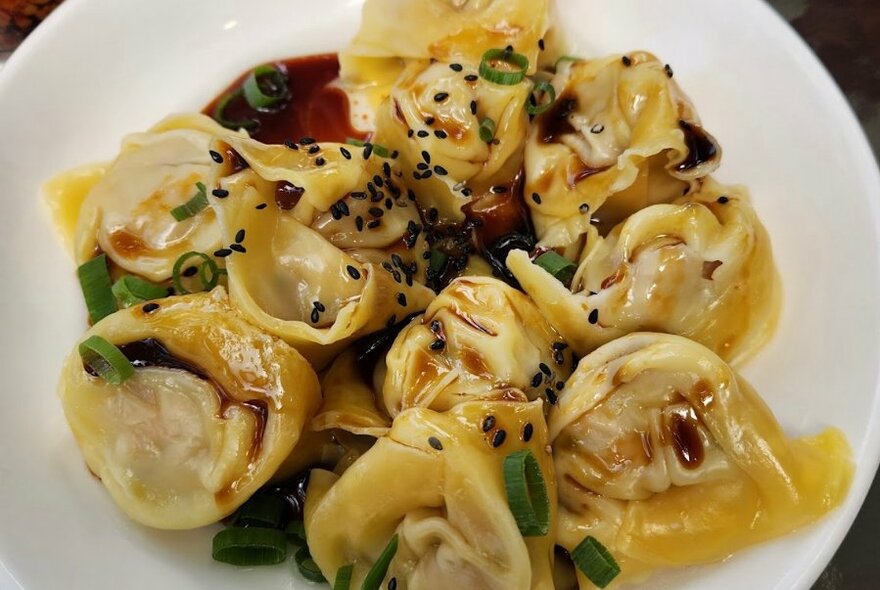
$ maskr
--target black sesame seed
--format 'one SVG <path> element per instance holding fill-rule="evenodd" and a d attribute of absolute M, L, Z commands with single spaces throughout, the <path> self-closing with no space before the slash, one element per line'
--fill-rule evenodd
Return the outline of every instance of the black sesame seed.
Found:
<path fill-rule="evenodd" d="M 397 302 L 402 306 L 406 307 L 407 305 L 407 300 L 405 294 L 401 292 L 397 294 Z"/>
<path fill-rule="evenodd" d="M 397 582 L 396 577 L 392 577 L 389 581 L 387 586 L 387 590 L 397 590 Z"/>
<path fill-rule="evenodd" d="M 351 155 L 350 151 L 344 147 L 340 147 L 340 152 L 343 156 L 345 159 L 350 160 L 352 156 Z"/>
<path fill-rule="evenodd" d="M 381 208 L 377 207 L 371 207 L 367 210 L 372 216 L 377 218 L 383 216 L 384 212 Z"/>
<path fill-rule="evenodd" d="M 219 164 L 224 162 L 223 157 L 217 152 L 213 150 L 209 150 L 209 154 L 212 160 Z"/>
<path fill-rule="evenodd" d="M 410 201 L 414 201 L 416 200 L 416 196 L 413 190 L 411 189 L 407 189 L 407 196 Z"/>
<path fill-rule="evenodd" d="M 312 306 L 320 312 L 324 312 L 326 309 L 324 305 L 319 301 L 314 301 Z"/>
<path fill-rule="evenodd" d="M 363 159 L 366 160 L 371 156 L 373 150 L 373 146 L 371 143 L 367 143 L 364 145 L 363 154 Z"/>
<path fill-rule="evenodd" d="M 422 178 L 420 173 L 416 171 L 413 171 L 413 178 L 416 180 L 421 180 L 421 178 Z"/>
<path fill-rule="evenodd" d="M 385 197 L 385 195 L 383 191 L 377 191 L 371 196 L 370 201 L 376 203 L 382 201 Z"/>
<path fill-rule="evenodd" d="M 380 175 L 376 174 L 378 175 L 374 175 L 373 180 L 374 184 L 378 187 L 382 188 L 384 185 L 384 181 L 383 179 Z"/>
<path fill-rule="evenodd" d="M 507 186 L 497 185 L 490 188 L 491 192 L 497 194 L 501 194 L 507 192 Z"/>
<path fill-rule="evenodd" d="M 504 442 L 506 438 L 506 432 L 502 429 L 498 429 L 495 433 L 492 438 L 492 447 L 496 448 L 500 447 Z"/>
<path fill-rule="evenodd" d="M 196 275 L 198 271 L 198 267 L 192 266 L 191 267 L 187 267 L 181 274 L 182 276 L 187 277 L 191 277 Z"/>
<path fill-rule="evenodd" d="M 226 248 L 222 248 L 215 251 L 213 255 L 216 257 L 221 258 L 227 257 L 227 256 L 231 255 L 232 251 L 230 249 Z"/>
<path fill-rule="evenodd" d="M 402 270 L 407 270 L 400 255 L 396 253 L 392 253 L 391 258 L 394 265 Z"/>
<path fill-rule="evenodd" d="M 414 134 L 414 130 L 412 129 L 408 129 L 407 135 L 409 138 L 413 137 Z"/>
<path fill-rule="evenodd" d="M 511 53 L 515 50 L 514 49 L 512 45 L 509 45 L 505 47 L 504 51 L 507 53 Z"/>
<path fill-rule="evenodd" d="M 721 204 L 725 204 L 729 202 L 729 198 L 726 196 L 720 196 L 717 200 L 718 203 Z"/>
<path fill-rule="evenodd" d="M 315 161 L 316 166 L 320 167 L 321 166 L 325 165 L 326 162 L 324 158 L 319 156 Z"/>
<path fill-rule="evenodd" d="M 447 170 L 441 166 L 439 165 L 435 165 L 434 167 L 434 171 L 437 175 L 444 176 L 448 174 Z"/>
<path fill-rule="evenodd" d="M 429 133 L 425 130 L 420 130 L 417 132 L 417 136 L 421 138 L 425 138 L 429 136 Z"/>
<path fill-rule="evenodd" d="M 366 199 L 366 193 L 362 192 L 353 192 L 349 195 L 354 199 L 358 200 L 362 200 Z"/>
<path fill-rule="evenodd" d="M 435 333 L 439 332 L 442 326 L 439 320 L 432 320 L 430 324 L 430 330 Z"/>
<path fill-rule="evenodd" d="M 596 123 L 598 124 L 593 125 L 590 130 L 592 134 L 598 134 L 603 132 L 604 130 L 604 125 L 600 123 Z"/>
<path fill-rule="evenodd" d="M 545 363 L 541 362 L 540 364 L 539 362 L 539 370 L 544 374 L 548 376 L 552 375 L 551 369 Z"/>
<path fill-rule="evenodd" d="M 453 63 L 448 66 L 454 71 L 459 72 L 463 70 L 463 66 L 457 63 Z"/>
<path fill-rule="evenodd" d="M 472 100 L 470 103 L 470 110 L 473 115 L 476 115 L 477 111 L 477 104 L 476 100 Z"/>
<path fill-rule="evenodd" d="M 628 67 L 632 65 L 632 61 L 630 57 L 626 56 L 622 56 L 622 62 L 624 66 Z"/>
<path fill-rule="evenodd" d="M 445 139 L 448 137 L 447 132 L 441 129 L 439 129 L 434 131 L 435 136 L 439 139 Z"/>
<path fill-rule="evenodd" d="M 564 350 L 568 348 L 568 344 L 566 342 L 562 341 L 557 341 L 559 342 L 554 342 L 551 346 L 553 350 Z"/>
<path fill-rule="evenodd" d="M 256 205 L 255 209 L 260 210 L 264 209 L 268 206 L 267 203 L 262 203 L 257 205 Z"/>
<path fill-rule="evenodd" d="M 583 203 L 579 205 L 579 212 L 583 214 L 583 213 L 587 213 L 589 210 L 589 206 L 587 203 Z"/>
<path fill-rule="evenodd" d="M 555 391 L 551 388 L 546 388 L 545 393 L 548 401 L 551 405 L 555 405 L 558 401 L 558 397 Z"/>
<path fill-rule="evenodd" d="M 357 231 L 363 231 L 364 224 L 364 220 L 361 216 L 357 216 L 355 220 Z"/>
<path fill-rule="evenodd" d="M 349 216 L 350 214 L 350 210 L 348 206 L 344 201 L 341 200 L 336 203 L 337 207 L 341 214 L 345 216 Z"/>
<path fill-rule="evenodd" d="M 492 415 L 487 415 L 482 424 L 482 428 L 483 432 L 487 432 L 494 428 L 496 421 L 495 417 Z"/>
<path fill-rule="evenodd" d="M 383 162 L 383 171 L 386 177 L 390 177 L 392 172 L 390 164 L 387 162 Z"/>
<path fill-rule="evenodd" d="M 443 448 L 441 441 L 437 438 L 433 436 L 432 436 L 428 438 L 428 442 L 431 447 L 437 450 L 442 450 Z"/>
<path fill-rule="evenodd" d="M 312 323 L 314 324 L 318 323 L 318 322 L 320 318 L 319 312 L 317 308 L 316 308 L 311 311 L 310 318 Z"/>
<path fill-rule="evenodd" d="M 212 191 L 212 195 L 218 198 L 224 198 L 228 197 L 229 193 L 228 190 L 218 188 Z"/>
<path fill-rule="evenodd" d="M 428 116 L 424 121 L 426 125 L 430 126 L 434 124 L 435 120 L 436 119 L 432 116 Z"/>
<path fill-rule="evenodd" d="M 672 67 L 668 64 L 664 65 L 664 70 L 666 74 L 669 78 L 672 78 L 674 74 Z"/>
<path fill-rule="evenodd" d="M 402 277 L 400 272 L 396 270 L 391 270 L 392 276 L 396 283 L 400 284 L 402 281 Z"/>
<path fill-rule="evenodd" d="M 390 158 L 393 159 L 397 159 L 399 155 L 399 153 L 397 150 L 393 150 L 390 154 Z"/>
<path fill-rule="evenodd" d="M 381 265 L 385 270 L 389 272 L 393 272 L 393 268 L 391 264 L 387 261 L 383 261 Z"/>
<path fill-rule="evenodd" d="M 465 81 L 473 82 L 478 80 L 479 76 L 475 74 L 469 74 L 464 77 Z"/>
<path fill-rule="evenodd" d="M 308 151 L 309 154 L 313 154 L 318 153 L 321 149 L 319 145 L 315 144 L 310 147 Z"/>
<path fill-rule="evenodd" d="M 368 229 L 374 229 L 380 226 L 381 224 L 380 220 L 378 219 L 374 219 L 366 223 Z"/>
<path fill-rule="evenodd" d="M 330 212 L 332 216 L 335 220 L 340 220 L 342 217 L 342 213 L 339 211 L 338 204 L 335 203 L 330 206 Z"/>
<path fill-rule="evenodd" d="M 422 174 L 422 178 L 425 179 L 429 178 L 432 176 L 432 172 L 431 170 L 427 170 Z"/>
<path fill-rule="evenodd" d="M 439 103 L 444 101 L 449 97 L 449 93 L 447 92 L 440 92 L 434 95 L 434 101 Z"/>
<path fill-rule="evenodd" d="M 598 321 L 599 313 L 598 309 L 593 309 L 590 313 L 588 317 L 588 320 L 590 324 L 596 324 Z"/>
<path fill-rule="evenodd" d="M 289 139 L 284 141 L 284 145 L 290 149 L 294 150 L 298 150 L 299 146 L 291 140 L 290 141 Z"/>
<path fill-rule="evenodd" d="M 246 247 L 240 244 L 236 243 L 235 244 L 231 244 L 229 247 L 230 249 L 236 252 L 242 253 L 246 253 L 247 249 L 246 251 Z"/>
<path fill-rule="evenodd" d="M 538 44 L 539 50 L 543 51 L 545 48 L 545 46 L 544 39 L 542 38 L 538 40 Z"/>
<path fill-rule="evenodd" d="M 469 188 L 465 188 L 461 190 L 463 196 L 468 197 L 472 194 L 472 190 Z"/>
<path fill-rule="evenodd" d="M 557 381 L 555 384 L 555 386 L 558 391 L 560 391 L 564 388 L 565 384 L 563 381 Z"/>
<path fill-rule="evenodd" d="M 528 423 L 523 427 L 522 440 L 525 442 L 529 442 L 533 435 L 533 431 L 534 429 L 532 423 Z"/>
<path fill-rule="evenodd" d="M 441 350 L 445 347 L 445 343 L 442 339 L 437 339 L 432 342 L 430 346 L 431 350 L 437 351 Z"/>
<path fill-rule="evenodd" d="M 142 307 L 142 311 L 145 313 L 150 313 L 160 308 L 159 304 L 158 304 L 151 302 L 146 304 Z"/>
<path fill-rule="evenodd" d="M 556 364 L 560 366 L 564 364 L 564 358 L 561 350 L 554 350 L 553 353 L 553 359 Z"/>
<path fill-rule="evenodd" d="M 534 388 L 540 386 L 540 385 L 543 380 L 543 373 L 539 372 L 533 376 L 531 383 L 531 386 Z"/>
<path fill-rule="evenodd" d="M 392 198 L 389 197 L 385 199 L 384 204 L 384 205 L 387 210 L 391 210 L 393 208 L 394 202 Z"/>
<path fill-rule="evenodd" d="M 302 137 L 299 142 L 302 145 L 309 145 L 314 144 L 316 140 L 314 138 L 310 137 Z"/>
<path fill-rule="evenodd" d="M 353 266 L 351 265 L 347 265 L 346 269 L 348 273 L 353 279 L 357 280 L 361 278 L 361 274 L 360 271 Z"/>
<path fill-rule="evenodd" d="M 429 168 L 428 164 L 427 164 L 423 162 L 419 162 L 416 166 L 418 170 L 428 170 Z"/>
<path fill-rule="evenodd" d="M 541 204 L 542 201 L 540 195 L 537 193 L 532 193 L 531 197 L 533 201 L 537 204 Z"/>

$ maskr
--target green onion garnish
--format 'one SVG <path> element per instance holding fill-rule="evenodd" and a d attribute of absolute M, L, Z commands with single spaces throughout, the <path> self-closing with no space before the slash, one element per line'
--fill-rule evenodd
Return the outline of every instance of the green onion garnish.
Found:
<path fill-rule="evenodd" d="M 537 115 L 546 111 L 552 106 L 556 99 L 556 92 L 554 87 L 548 82 L 543 80 L 536 83 L 535 87 L 530 95 L 525 107 L 528 114 L 533 115 Z"/>
<path fill-rule="evenodd" d="M 431 250 L 429 262 L 428 274 L 432 276 L 438 276 L 443 270 L 448 259 L 448 255 L 439 250 Z"/>
<path fill-rule="evenodd" d="M 570 554 L 572 559 L 575 564 L 593 584 L 600 588 L 604 588 L 621 572 L 620 568 L 611 554 L 598 540 L 591 536 L 587 536 Z"/>
<path fill-rule="evenodd" d="M 175 289 L 178 294 L 188 294 L 193 292 L 186 288 L 183 284 L 181 272 L 185 263 L 190 259 L 195 257 L 199 258 L 203 261 L 199 268 L 198 275 L 204 290 L 212 290 L 218 283 L 222 273 L 213 259 L 206 254 L 196 251 L 190 251 L 180 256 L 176 261 L 172 270 L 172 278 Z M 210 277 L 207 275 L 210 271 Z"/>
<path fill-rule="evenodd" d="M 118 386 L 134 374 L 134 367 L 126 356 L 114 345 L 100 336 L 94 335 L 79 344 L 78 351 L 83 362 L 107 382 Z"/>
<path fill-rule="evenodd" d="M 197 193 L 185 203 L 171 210 L 171 214 L 178 222 L 194 216 L 206 208 L 209 204 L 206 191 L 206 187 L 202 182 L 196 182 Z"/>
<path fill-rule="evenodd" d="M 320 569 L 312 558 L 310 553 L 308 547 L 304 545 L 297 550 L 294 556 L 300 574 L 306 579 L 312 582 L 323 583 L 327 581 L 323 575 Z"/>
<path fill-rule="evenodd" d="M 479 73 L 481 77 L 493 83 L 501 85 L 514 85 L 518 84 L 524 80 L 528 68 L 529 62 L 527 57 L 523 55 L 507 49 L 496 49 L 488 49 L 483 55 L 479 68 Z M 503 62 L 517 68 L 513 71 L 498 69 L 491 62 Z"/>
<path fill-rule="evenodd" d="M 265 493 L 258 493 L 246 501 L 237 511 L 234 520 L 234 527 L 260 527 L 281 529 L 286 507 L 285 503 L 280 497 Z"/>
<path fill-rule="evenodd" d="M 537 460 L 529 449 L 523 449 L 507 456 L 504 461 L 503 470 L 508 501 L 512 513 L 523 536 L 542 536 L 548 534 L 550 519 L 550 502 L 547 494 L 546 485 L 539 465 Z"/>
<path fill-rule="evenodd" d="M 479 133 L 481 141 L 488 143 L 494 140 L 496 129 L 496 123 L 490 118 L 486 117 L 480 122 Z"/>
<path fill-rule="evenodd" d="M 256 67 L 246 79 L 242 87 L 245 99 L 251 107 L 258 110 L 269 109 L 288 99 L 289 95 L 287 84 L 287 76 L 276 66 L 267 64 Z"/>
<path fill-rule="evenodd" d="M 233 527 L 222 530 L 213 537 L 213 558 L 218 561 L 240 566 L 247 566 L 268 565 L 280 563 L 287 557 L 287 539 L 284 532 L 276 529 L 255 527 L 241 528 Z"/>
<path fill-rule="evenodd" d="M 393 535 L 388 544 L 369 571 L 362 585 L 362 590 L 379 590 L 387 572 L 389 566 L 398 549 L 398 534 Z"/>
<path fill-rule="evenodd" d="M 567 287 L 569 286 L 577 268 L 575 264 L 553 251 L 547 251 L 535 259 L 534 263 L 541 267 L 548 272 Z"/>
<path fill-rule="evenodd" d="M 572 62 L 583 61 L 583 58 L 575 56 L 568 55 L 564 55 L 557 59 L 554 65 L 554 69 L 557 71 L 561 64 L 568 61 Z"/>
<path fill-rule="evenodd" d="M 166 288 L 160 286 L 133 275 L 126 275 L 115 282 L 112 287 L 112 293 L 124 307 L 129 307 L 145 301 L 148 301 L 165 297 L 168 293 Z"/>
<path fill-rule="evenodd" d="M 292 520 L 288 524 L 285 530 L 290 542 L 297 545 L 303 545 L 307 544 L 306 540 L 304 523 L 302 521 Z"/>
<path fill-rule="evenodd" d="M 372 147 L 372 151 L 382 158 L 386 158 L 389 156 L 389 152 L 387 148 L 379 144 L 371 143 Z M 345 140 L 347 144 L 352 145 L 359 147 L 364 147 L 368 142 L 354 138 L 349 137 Z"/>
<path fill-rule="evenodd" d="M 350 588 L 353 571 L 353 564 L 347 564 L 347 565 L 340 567 L 336 575 L 335 581 L 333 586 L 333 590 L 349 590 Z"/>
<path fill-rule="evenodd" d="M 102 254 L 78 266 L 77 273 L 88 311 L 92 323 L 96 323 L 103 318 L 117 311 L 117 305 L 112 290 L 111 280 L 107 266 L 107 259 L 106 254 Z"/>
<path fill-rule="evenodd" d="M 224 95 L 218 102 L 212 114 L 213 119 L 219 123 L 223 127 L 233 130 L 237 130 L 243 128 L 249 131 L 254 131 L 259 125 L 259 121 L 252 119 L 244 119 L 238 121 L 227 119 L 225 115 L 225 110 L 232 101 L 238 98 L 242 95 L 242 90 L 238 89 Z"/>

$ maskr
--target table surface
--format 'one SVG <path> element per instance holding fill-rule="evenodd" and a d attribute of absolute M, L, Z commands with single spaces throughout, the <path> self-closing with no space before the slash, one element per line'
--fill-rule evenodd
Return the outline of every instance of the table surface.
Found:
<path fill-rule="evenodd" d="M 880 53 L 880 1 L 873 0 L 767 0 L 790 23 L 807 42 L 827 67 L 848 98 L 867 133 L 875 154 L 880 154 Z M 814 586 L 812 590 L 866 590 L 880 587 L 880 561 L 877 557 L 876 534 L 880 529 L 880 479 L 876 479 L 856 521 L 831 563 Z M 0 69 L 9 55 L 0 51 Z"/>

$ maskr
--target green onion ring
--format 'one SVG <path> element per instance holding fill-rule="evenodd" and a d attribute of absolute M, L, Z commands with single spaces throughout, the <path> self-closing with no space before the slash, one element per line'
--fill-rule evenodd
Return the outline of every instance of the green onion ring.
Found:
<path fill-rule="evenodd" d="M 504 461 L 503 470 L 506 491 L 510 508 L 522 536 L 542 536 L 548 534 L 550 522 L 550 504 L 544 479 L 537 460 L 529 449 L 523 449 L 507 456 Z"/>
<path fill-rule="evenodd" d="M 273 65 L 266 64 L 256 67 L 245 80 L 242 87 L 245 99 L 250 106 L 257 110 L 268 110 L 289 98 L 289 92 L 287 86 L 287 77 L 279 68 Z M 264 92 L 260 85 L 260 79 L 267 78 L 276 92 L 271 94 Z"/>
<path fill-rule="evenodd" d="M 126 308 L 145 301 L 162 298 L 167 296 L 168 292 L 166 288 L 152 283 L 134 275 L 127 275 L 122 277 L 113 284 L 112 289 L 113 294 Z"/>
<path fill-rule="evenodd" d="M 479 132 L 480 140 L 488 144 L 494 140 L 496 131 L 496 123 L 490 118 L 486 117 L 480 123 Z"/>
<path fill-rule="evenodd" d="M 594 585 L 601 589 L 606 587 L 621 571 L 619 566 L 608 550 L 597 540 L 591 536 L 587 536 L 570 554 L 574 563 Z"/>
<path fill-rule="evenodd" d="M 76 270 L 91 322 L 95 323 L 107 316 L 117 311 L 117 303 L 112 291 L 112 286 L 107 264 L 107 257 L 104 253 L 80 265 Z"/>
<path fill-rule="evenodd" d="M 219 100 L 212 114 L 213 119 L 225 128 L 233 130 L 238 130 L 242 128 L 252 132 L 258 128 L 259 122 L 254 119 L 245 119 L 238 121 L 230 120 L 225 117 L 225 110 L 232 101 L 242 95 L 242 89 L 229 92 Z"/>
<path fill-rule="evenodd" d="M 333 586 L 333 590 L 350 590 L 351 580 L 353 572 L 353 564 L 347 564 L 347 565 L 340 567 L 336 575 L 335 581 Z"/>
<path fill-rule="evenodd" d="M 501 85 L 514 85 L 518 84 L 524 80 L 528 68 L 529 62 L 527 57 L 521 54 L 505 49 L 496 49 L 488 49 L 483 55 L 479 68 L 479 73 L 481 77 L 493 83 Z M 517 67 L 519 69 L 512 71 L 506 71 L 498 69 L 491 64 L 492 61 L 502 61 L 506 63 Z"/>
<path fill-rule="evenodd" d="M 186 261 L 194 257 L 198 257 L 204 261 L 200 266 L 199 271 L 199 277 L 205 290 L 213 289 L 219 280 L 219 270 L 213 259 L 204 253 L 196 251 L 190 251 L 180 256 L 174 264 L 172 272 L 172 278 L 175 289 L 178 294 L 188 294 L 192 292 L 185 288 L 182 282 L 181 271 Z M 208 280 L 203 270 L 206 265 L 212 273 L 212 279 Z"/>
<path fill-rule="evenodd" d="M 221 531 L 214 536 L 212 555 L 215 560 L 233 565 L 244 566 L 270 565 L 283 562 L 287 555 L 287 540 L 284 531 L 270 528 L 251 527 L 245 528 L 231 527 Z"/>
<path fill-rule="evenodd" d="M 362 590 L 379 590 L 380 587 L 387 573 L 388 568 L 397 551 L 399 538 L 397 534 L 393 535 L 388 544 L 367 574 L 362 585 Z"/>
<path fill-rule="evenodd" d="M 545 270 L 567 287 L 570 285 L 577 268 L 575 264 L 562 256 L 551 250 L 542 254 L 535 259 L 534 263 Z"/>
<path fill-rule="evenodd" d="M 285 502 L 277 496 L 266 493 L 258 493 L 247 500 L 235 513 L 234 526 L 239 527 L 250 527 L 281 528 L 286 508 Z"/>
<path fill-rule="evenodd" d="M 83 362 L 107 382 L 114 385 L 119 385 L 134 374 L 134 368 L 130 361 L 116 346 L 100 336 L 93 335 L 79 344 L 78 351 Z"/>
<path fill-rule="evenodd" d="M 543 80 L 536 83 L 535 86 L 526 103 L 526 110 L 529 115 L 538 115 L 550 109 L 556 99 L 556 91 L 552 84 Z M 538 95 L 542 93 L 549 98 L 545 103 L 538 103 Z"/>
<path fill-rule="evenodd" d="M 303 577 L 311 582 L 322 583 L 327 581 L 316 563 L 311 556 L 308 547 L 304 545 L 297 550 L 294 556 L 298 570 Z"/>
<path fill-rule="evenodd" d="M 173 208 L 170 212 L 174 219 L 179 222 L 194 216 L 209 206 L 209 202 L 207 196 L 205 184 L 198 182 L 196 183 L 197 193 L 186 202 L 178 207 Z"/>
<path fill-rule="evenodd" d="M 306 540 L 304 523 L 302 521 L 292 520 L 288 524 L 285 530 L 286 533 L 290 542 L 297 545 L 303 545 L 307 544 Z"/>
<path fill-rule="evenodd" d="M 387 148 L 379 144 L 371 143 L 372 147 L 372 151 L 382 158 L 386 158 L 389 156 L 389 152 Z M 346 139 L 346 143 L 357 147 L 365 147 L 368 142 L 354 138 L 349 137 Z"/>

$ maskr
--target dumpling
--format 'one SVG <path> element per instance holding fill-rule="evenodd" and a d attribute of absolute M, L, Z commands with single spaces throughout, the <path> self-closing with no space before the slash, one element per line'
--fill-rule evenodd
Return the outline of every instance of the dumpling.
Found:
<path fill-rule="evenodd" d="M 402 330 L 386 356 L 387 369 L 382 391 L 385 407 L 392 417 L 410 407 L 429 407 L 438 411 L 447 410 L 462 402 L 477 399 L 507 399 L 532 400 L 542 397 L 554 402 L 559 389 L 572 370 L 573 360 L 566 344 L 525 295 L 502 282 L 490 277 L 463 277 L 455 280 L 428 306 L 423 316 Z"/>
<path fill-rule="evenodd" d="M 506 260 L 509 268 L 546 317 L 580 356 L 624 334 L 641 330 L 661 331 L 685 336 L 703 344 L 729 362 L 738 362 L 760 347 L 775 329 L 781 291 L 768 235 L 758 219 L 743 187 L 725 187 L 709 179 L 705 179 L 700 190 L 669 204 L 653 205 L 634 214 L 603 238 L 592 229 L 570 290 L 530 260 L 524 251 L 513 251 Z"/>
<path fill-rule="evenodd" d="M 208 525 L 230 514 L 271 477 L 296 446 L 304 427 L 321 403 L 317 376 L 303 357 L 285 343 L 254 328 L 234 312 L 222 287 L 213 292 L 176 297 L 118 311 L 95 324 L 84 338 L 97 335 L 116 345 L 135 367 L 134 374 L 120 385 L 113 385 L 91 372 L 75 350 L 64 364 L 59 394 L 69 423 L 91 471 L 97 475 L 121 509 L 136 522 L 163 529 L 185 529 Z"/>
<path fill-rule="evenodd" d="M 840 504 L 849 487 L 853 472 L 849 447 L 842 433 L 832 428 L 812 437 L 788 438 L 760 397 L 719 358 L 705 347 L 679 336 L 639 332 L 613 341 L 581 360 L 548 420 L 559 489 L 560 515 L 559 543 L 570 551 L 588 534 L 601 540 L 620 563 L 624 579 L 649 569 L 717 561 L 740 549 L 809 524 Z M 582 577 L 581 588 L 593 588 Z"/>
<path fill-rule="evenodd" d="M 525 106 L 532 89 L 532 83 L 527 79 L 515 85 L 499 85 L 477 77 L 477 66 L 469 66 L 460 71 L 452 70 L 449 63 L 420 60 L 409 63 L 378 111 L 376 141 L 399 150 L 406 169 L 411 170 L 422 205 L 426 208 L 436 208 L 441 220 L 459 222 L 466 218 L 461 208 L 470 201 L 469 197 L 489 193 L 493 186 L 510 185 L 522 168 L 523 148 L 529 124 Z M 480 137 L 480 125 L 488 117 L 496 126 L 493 142 Z"/>
<path fill-rule="evenodd" d="M 364 5 L 360 29 L 350 45 L 340 55 L 340 75 L 343 83 L 356 97 L 360 94 L 367 103 L 365 110 L 373 110 L 384 98 L 407 60 L 434 60 L 478 65 L 486 49 L 510 47 L 529 58 L 530 73 L 534 72 L 540 54 L 539 43 L 550 26 L 550 0 L 368 0 Z"/>
<path fill-rule="evenodd" d="M 426 307 L 434 293 L 423 285 L 426 247 L 418 210 L 393 161 L 369 154 L 365 159 L 360 149 L 336 144 L 313 144 L 294 149 L 281 145 L 268 146 L 249 139 L 226 138 L 230 145 L 217 144 L 217 150 L 225 155 L 219 195 L 211 198 L 221 223 L 223 238 L 231 299 L 250 321 L 293 345 L 320 369 L 351 340 L 380 329 Z"/>
<path fill-rule="evenodd" d="M 576 243 L 587 230 L 592 217 L 597 217 L 609 228 L 642 207 L 655 203 L 668 202 L 677 197 L 696 179 L 711 173 L 720 163 L 721 147 L 701 126 L 693 106 L 671 78 L 672 71 L 649 53 L 638 52 L 591 61 L 562 60 L 552 81 L 558 97 L 553 107 L 536 118 L 530 132 L 525 151 L 526 200 L 532 210 L 538 236 L 547 247 L 566 247 Z"/>
<path fill-rule="evenodd" d="M 546 429 L 541 402 L 468 402 L 444 414 L 417 407 L 396 416 L 391 430 L 339 477 L 327 471 L 312 470 L 306 501 L 305 524 L 311 554 L 328 580 L 333 581 L 340 566 L 355 564 L 351 587 L 357 588 L 394 533 L 399 536 L 399 545 L 381 588 L 394 577 L 398 590 L 409 588 L 428 589 L 474 588 L 505 590 L 552 589 L 553 525 L 556 509 L 552 459 L 547 450 Z M 551 504 L 551 526 L 547 535 L 523 538 L 508 505 L 503 474 L 503 459 L 521 449 L 530 449 L 540 466 Z"/>
<path fill-rule="evenodd" d="M 220 231 L 214 212 L 208 208 L 189 218 L 179 221 L 171 214 L 171 210 L 185 203 L 199 193 L 197 183 L 211 185 L 212 170 L 211 143 L 215 136 L 231 134 L 208 117 L 196 113 L 168 117 L 147 132 L 129 135 L 125 140 L 119 155 L 89 192 L 80 210 L 75 232 L 75 257 L 79 265 L 92 258 L 100 250 L 122 269 L 157 282 L 170 279 L 175 261 L 183 254 L 191 251 L 214 252 L 220 245 Z"/>
<path fill-rule="evenodd" d="M 380 409 L 381 404 L 371 382 L 359 365 L 358 353 L 351 348 L 337 357 L 322 379 L 323 404 L 312 422 L 312 427 L 317 430 L 340 429 L 354 434 L 379 437 L 387 433 L 391 425 L 391 418 Z"/>

